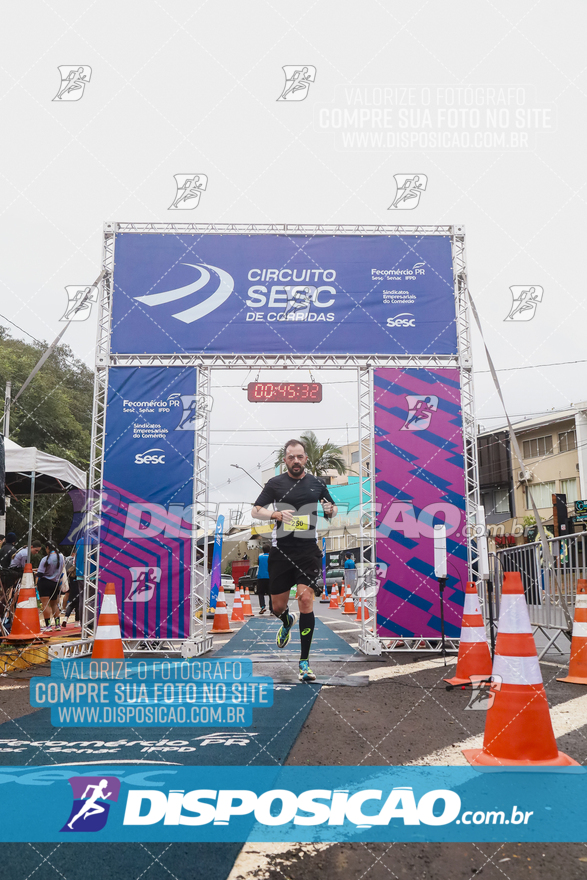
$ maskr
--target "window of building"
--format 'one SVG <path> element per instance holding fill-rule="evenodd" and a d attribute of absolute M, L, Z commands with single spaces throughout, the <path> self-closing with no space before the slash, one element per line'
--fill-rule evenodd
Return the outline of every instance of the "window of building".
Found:
<path fill-rule="evenodd" d="M 546 436 L 523 441 L 523 457 L 526 459 L 541 457 L 553 453 L 552 435 L 548 435 Z"/>
<path fill-rule="evenodd" d="M 526 509 L 532 509 L 529 492 L 531 491 L 537 508 L 552 508 L 552 494 L 555 493 L 555 481 L 548 481 L 548 482 L 533 484 L 525 489 L 526 501 Z"/>
<path fill-rule="evenodd" d="M 507 489 L 491 489 L 482 491 L 482 502 L 486 516 L 496 514 L 510 514 L 510 506 L 509 493 Z"/>
<path fill-rule="evenodd" d="M 559 448 L 560 453 L 576 449 L 576 433 L 575 428 L 571 430 L 563 433 L 558 433 Z"/>
<path fill-rule="evenodd" d="M 359 461 L 359 451 L 355 451 L 351 453 L 351 463 L 358 463 Z"/>
<path fill-rule="evenodd" d="M 565 494 L 567 503 L 571 503 L 578 500 L 577 487 L 577 482 L 576 478 L 569 478 L 571 479 L 560 480 L 561 492 Z"/>

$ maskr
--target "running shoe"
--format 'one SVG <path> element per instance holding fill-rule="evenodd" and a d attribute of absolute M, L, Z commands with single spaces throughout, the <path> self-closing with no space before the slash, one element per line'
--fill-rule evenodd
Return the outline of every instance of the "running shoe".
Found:
<path fill-rule="evenodd" d="M 290 639 L 291 629 L 294 625 L 298 617 L 297 613 L 290 612 L 289 615 L 290 622 L 289 626 L 282 625 L 277 634 L 276 641 L 278 648 L 284 648 L 288 643 Z"/>
<path fill-rule="evenodd" d="M 265 613 L 266 613 L 266 608 L 264 607 L 259 610 L 259 614 L 261 615 Z"/>
<path fill-rule="evenodd" d="M 43 632 L 48 633 L 53 631 L 53 627 L 51 626 L 46 626 L 43 628 Z"/>
<path fill-rule="evenodd" d="M 300 660 L 299 665 L 299 680 L 303 682 L 315 681 L 316 677 L 312 670 L 310 669 L 308 660 Z"/>

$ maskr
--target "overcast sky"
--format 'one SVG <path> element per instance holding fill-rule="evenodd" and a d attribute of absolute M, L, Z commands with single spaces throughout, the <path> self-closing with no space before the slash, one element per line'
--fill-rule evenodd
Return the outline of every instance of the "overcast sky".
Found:
<path fill-rule="evenodd" d="M 5 6 L 3 59 L 2 224 L 1 320 L 17 336 L 52 340 L 63 326 L 67 285 L 90 284 L 100 272 L 103 221 L 126 221 L 465 224 L 469 281 L 513 418 L 564 408 L 587 398 L 585 340 L 587 327 L 583 268 L 585 244 L 585 113 L 587 86 L 584 43 L 587 16 L 584 3 L 531 2 L 349 2 L 149 2 L 33 2 Z M 246 404 L 245 372 L 214 372 L 212 486 L 225 501 L 254 500 L 255 483 L 228 465 L 238 462 L 258 479 L 278 443 L 307 428 L 341 443 L 356 439 L 356 390 L 352 373 L 330 372 L 320 378 L 333 382 L 317 405 Z M 476 413 L 485 429 L 502 423 L 503 416 L 475 331 Z M 209 183 L 196 210 L 180 214 L 167 210 L 175 195 L 174 173 L 206 173 Z M 396 195 L 395 174 L 425 174 L 428 184 L 414 210 L 388 210 Z M 89 66 L 92 74 L 80 101 L 54 101 L 61 84 L 58 68 L 65 65 Z M 303 101 L 280 101 L 286 64 L 317 69 Z M 95 313 L 85 322 L 71 325 L 64 339 L 79 357 L 94 365 Z M 515 285 L 544 291 L 531 321 L 506 321 Z M 341 123 L 345 110 L 369 110 L 362 129 Z M 388 110 L 385 128 L 377 128 L 373 109 Z"/>

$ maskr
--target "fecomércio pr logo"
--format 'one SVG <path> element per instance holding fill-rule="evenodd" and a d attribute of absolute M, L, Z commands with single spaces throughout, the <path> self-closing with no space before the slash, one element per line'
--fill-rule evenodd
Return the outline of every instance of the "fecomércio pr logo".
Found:
<path fill-rule="evenodd" d="M 73 792 L 74 801 L 69 817 L 60 832 L 96 832 L 102 830 L 107 823 L 111 802 L 117 802 L 120 791 L 120 779 L 109 776 L 83 777 L 72 777 L 68 780 Z"/>

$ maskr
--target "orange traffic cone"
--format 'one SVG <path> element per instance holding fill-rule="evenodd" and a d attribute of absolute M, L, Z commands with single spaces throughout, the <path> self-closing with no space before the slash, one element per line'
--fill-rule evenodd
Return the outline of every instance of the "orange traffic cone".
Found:
<path fill-rule="evenodd" d="M 365 621 L 369 620 L 369 612 L 367 604 L 362 602 L 360 597 L 358 597 L 357 608 L 357 612 L 356 621 L 362 622 L 363 618 L 362 613 L 363 605 L 364 603 L 365 618 L 364 616 Z"/>
<path fill-rule="evenodd" d="M 579 579 L 577 583 L 577 590 L 570 657 L 569 671 L 566 677 L 557 679 L 558 681 L 581 684 L 587 684 L 587 580 Z"/>
<path fill-rule="evenodd" d="M 224 590 L 220 584 L 214 615 L 214 619 L 212 628 L 210 632 L 214 634 L 225 633 L 229 633 L 234 631 L 230 628 Z"/>
<path fill-rule="evenodd" d="M 243 612 L 245 618 L 254 616 L 251 603 L 249 588 L 246 586 L 243 602 Z"/>
<path fill-rule="evenodd" d="M 466 586 L 462 624 L 456 671 L 453 678 L 444 680 L 452 685 L 469 684 L 471 675 L 491 677 L 492 663 L 483 619 L 481 613 L 476 585 L 472 582 L 468 582 Z"/>
<path fill-rule="evenodd" d="M 10 634 L 6 639 L 10 640 L 29 640 L 41 636 L 39 613 L 32 567 L 31 563 L 26 563 L 19 590 L 16 608 Z"/>
<path fill-rule="evenodd" d="M 235 589 L 234 599 L 231 618 L 231 622 L 244 622 L 244 616 L 240 593 L 240 589 L 238 584 Z"/>
<path fill-rule="evenodd" d="M 124 656 L 114 583 L 107 583 L 103 597 L 92 652 L 92 659 L 120 659 Z"/>
<path fill-rule="evenodd" d="M 344 606 L 342 613 L 345 614 L 356 614 L 356 609 L 355 609 L 350 585 L 347 585 Z"/>
<path fill-rule="evenodd" d="M 335 581 L 331 590 L 331 596 L 330 601 L 329 608 L 334 609 L 339 609 L 339 602 L 338 587 Z"/>
<path fill-rule="evenodd" d="M 472 765 L 506 766 L 516 765 L 533 766 L 558 766 L 577 765 L 576 761 L 558 750 L 553 730 L 520 574 L 516 572 L 505 572 L 503 584 L 499 623 L 493 668 L 493 674 L 501 684 L 500 690 L 495 689 L 493 703 L 487 710 L 483 749 L 463 750 L 464 755 Z"/>

